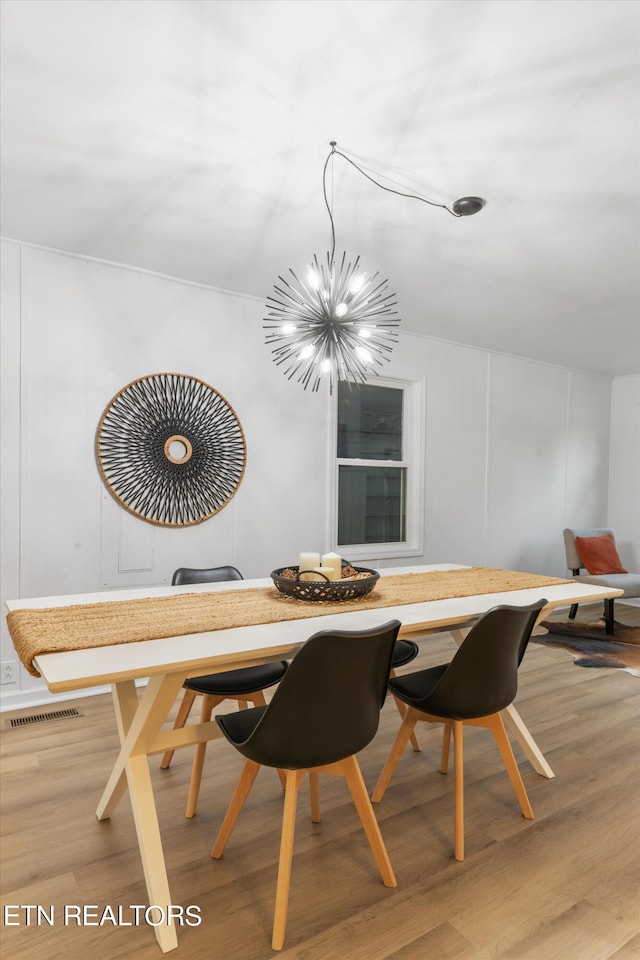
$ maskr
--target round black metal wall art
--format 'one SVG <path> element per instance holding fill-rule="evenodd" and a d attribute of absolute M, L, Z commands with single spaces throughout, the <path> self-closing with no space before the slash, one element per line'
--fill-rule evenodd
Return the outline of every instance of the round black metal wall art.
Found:
<path fill-rule="evenodd" d="M 242 481 L 246 464 L 246 444 L 242 427 L 235 412 L 222 395 L 203 381 L 194 377 L 173 373 L 160 373 L 139 378 L 122 389 L 109 403 L 99 423 L 96 439 L 97 460 L 104 482 L 117 501 L 131 513 L 151 523 L 168 526 L 188 526 L 206 520 L 222 509 L 233 497 Z"/>

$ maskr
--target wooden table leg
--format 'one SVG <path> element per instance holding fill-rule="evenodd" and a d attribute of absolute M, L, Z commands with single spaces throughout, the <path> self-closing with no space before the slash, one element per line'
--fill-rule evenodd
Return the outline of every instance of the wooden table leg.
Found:
<path fill-rule="evenodd" d="M 130 680 L 112 684 L 112 694 L 118 731 L 121 743 L 123 743 L 132 723 L 139 704 L 135 681 Z"/>
<path fill-rule="evenodd" d="M 161 950 L 165 953 L 175 949 L 178 945 L 176 929 L 167 909 L 172 902 L 169 887 L 147 755 L 145 753 L 130 758 L 126 765 L 126 775 L 148 896 L 148 906 L 156 906 L 162 909 L 168 922 L 154 925 L 153 929 Z"/>
<path fill-rule="evenodd" d="M 177 674 L 151 678 L 135 711 L 131 689 L 128 685 L 118 684 L 114 699 L 118 727 L 122 740 L 120 753 L 115 763 L 95 814 L 99 820 L 108 819 L 116 808 L 127 787 L 125 772 L 126 764 L 131 756 L 147 752 L 166 718 L 182 686 L 183 678 Z"/>
<path fill-rule="evenodd" d="M 123 745 L 139 705 L 137 692 L 134 681 L 130 680 L 112 685 L 112 694 L 117 725 L 121 745 Z M 127 782 L 126 775 L 121 775 L 114 789 L 111 798 L 110 811 L 115 810 L 127 789 Z M 98 819 L 106 819 L 108 816 L 100 816 L 100 807 L 97 812 Z"/>
<path fill-rule="evenodd" d="M 139 703 L 133 682 L 129 681 L 114 685 L 113 692 L 117 723 L 121 742 L 121 749 L 97 809 L 97 819 L 109 819 L 128 787 L 147 890 L 149 907 L 154 906 L 162 910 L 166 921 L 153 926 L 156 938 L 162 952 L 169 952 L 177 947 L 177 933 L 169 912 L 171 899 L 147 754 L 171 708 L 182 685 L 183 677 L 174 675 L 151 678 Z"/>
<path fill-rule="evenodd" d="M 554 773 L 513 704 L 500 712 L 503 720 L 538 774 L 549 779 L 555 778 Z"/>

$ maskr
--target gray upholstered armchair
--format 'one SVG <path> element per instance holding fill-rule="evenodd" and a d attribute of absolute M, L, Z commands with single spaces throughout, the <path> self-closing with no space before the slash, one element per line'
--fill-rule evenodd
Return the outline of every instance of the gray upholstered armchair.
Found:
<path fill-rule="evenodd" d="M 618 572 L 592 574 L 580 572 L 586 568 L 580 554 L 576 538 L 597 538 L 610 536 L 615 548 L 615 535 L 613 529 L 599 528 L 579 528 L 571 529 L 567 528 L 563 531 L 566 554 L 567 566 L 571 571 L 575 580 L 588 583 L 613 587 L 624 590 L 624 597 L 635 598 L 640 597 L 640 573 Z M 614 634 L 614 597 L 604 600 L 605 612 L 606 634 Z M 569 617 L 574 618 L 577 611 L 577 605 L 572 605 L 570 610 Z"/>

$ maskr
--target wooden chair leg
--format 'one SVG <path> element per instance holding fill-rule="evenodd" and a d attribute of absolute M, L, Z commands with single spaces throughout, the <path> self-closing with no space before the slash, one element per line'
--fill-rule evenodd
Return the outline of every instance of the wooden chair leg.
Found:
<path fill-rule="evenodd" d="M 464 764 L 463 755 L 463 722 L 458 720 L 452 721 L 454 746 L 454 849 L 455 860 L 464 861 L 464 787 L 463 768 Z"/>
<path fill-rule="evenodd" d="M 260 765 L 247 759 L 240 777 L 211 851 L 211 857 L 218 860 L 222 857 L 224 850 L 260 768 Z"/>
<path fill-rule="evenodd" d="M 183 698 L 176 716 L 173 729 L 179 729 L 184 727 L 188 718 L 197 694 L 193 690 L 185 689 Z M 165 769 L 169 768 L 175 749 L 170 749 L 164 753 L 161 761 L 160 768 Z"/>
<path fill-rule="evenodd" d="M 401 718 L 404 719 L 407 707 L 397 696 L 393 695 L 393 698 Z M 414 730 L 410 739 L 414 752 L 421 752 L 421 747 Z M 396 671 L 392 669 L 390 673 L 390 677 L 396 677 Z"/>
<path fill-rule="evenodd" d="M 288 770 L 286 777 L 286 786 L 279 861 L 272 942 L 272 948 L 279 951 L 284 944 L 287 914 L 295 824 L 298 790 L 306 772 L 302 770 Z"/>
<path fill-rule="evenodd" d="M 395 769 L 409 740 L 417 722 L 420 717 L 420 713 L 412 708 L 408 708 L 401 725 L 385 765 L 376 784 L 371 798 L 373 802 L 380 802 L 384 794 Z"/>
<path fill-rule="evenodd" d="M 311 808 L 311 819 L 313 823 L 320 823 L 321 818 L 320 809 L 319 776 L 317 772 L 311 771 L 309 773 Z"/>
<path fill-rule="evenodd" d="M 441 774 L 447 774 L 448 770 L 449 755 L 452 730 L 450 722 L 444 723 L 443 732 L 442 746 L 440 770 Z"/>
<path fill-rule="evenodd" d="M 185 818 L 192 818 L 196 812 L 207 745 L 207 741 L 196 744 L 193 761 L 191 778 L 185 814 Z M 226 699 L 225 697 L 204 695 L 201 709 L 200 722 L 208 722 L 211 718 L 213 708 Z"/>
<path fill-rule="evenodd" d="M 487 718 L 488 724 L 494 736 L 522 812 L 524 817 L 528 819 L 534 819 L 534 814 L 510 743 L 500 713 Z"/>
<path fill-rule="evenodd" d="M 406 712 L 406 705 L 395 696 L 393 698 L 401 718 L 403 720 Z M 410 741 L 414 752 L 421 752 L 421 747 L 414 730 L 410 737 Z"/>
<path fill-rule="evenodd" d="M 385 886 L 395 888 L 397 883 L 366 788 L 356 757 L 352 756 L 343 760 L 340 764 L 375 860 Z"/>

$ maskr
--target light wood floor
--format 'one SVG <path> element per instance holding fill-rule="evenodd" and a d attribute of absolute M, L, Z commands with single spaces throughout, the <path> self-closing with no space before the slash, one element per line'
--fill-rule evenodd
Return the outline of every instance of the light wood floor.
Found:
<path fill-rule="evenodd" d="M 557 775 L 543 780 L 517 752 L 536 820 L 523 820 L 489 732 L 470 729 L 465 734 L 466 812 L 466 861 L 453 861 L 453 777 L 438 774 L 440 737 L 436 729 L 419 726 L 423 753 L 406 752 L 377 814 L 399 884 L 395 891 L 383 887 L 343 783 L 327 778 L 322 781 L 323 820 L 318 826 L 310 823 L 305 787 L 301 795 L 292 876 L 292 891 L 283 960 L 636 960 L 640 955 L 640 752 L 639 747 L 640 679 L 620 670 L 577 668 L 568 654 L 531 645 L 522 665 L 517 706 Z M 6 926 L 0 930 L 2 960 L 157 960 L 161 955 L 150 927 L 63 926 L 64 904 L 124 906 L 123 919 L 131 920 L 128 906 L 147 902 L 130 807 L 125 799 L 111 821 L 98 822 L 93 814 L 118 746 L 109 695 L 58 704 L 78 708 L 83 716 L 7 730 L 10 714 L 2 714 L 2 904 L 55 906 L 55 925 Z M 159 757 L 151 761 L 173 902 L 200 907 L 202 925 L 179 929 L 178 955 L 193 960 L 264 960 L 274 956 L 270 943 L 283 792 L 274 771 L 262 770 L 222 861 L 212 861 L 208 853 L 241 766 L 241 758 L 223 741 L 210 744 L 198 815 L 190 821 L 183 818 L 190 768 L 189 751 L 178 752 L 169 771 L 159 771 Z M 388 699 L 377 738 L 360 756 L 365 781 L 372 789 L 397 730 L 399 716 Z M 410 670 L 449 659 L 453 643 L 445 636 L 428 640 Z M 640 623 L 640 609 L 617 605 L 618 618 Z"/>

